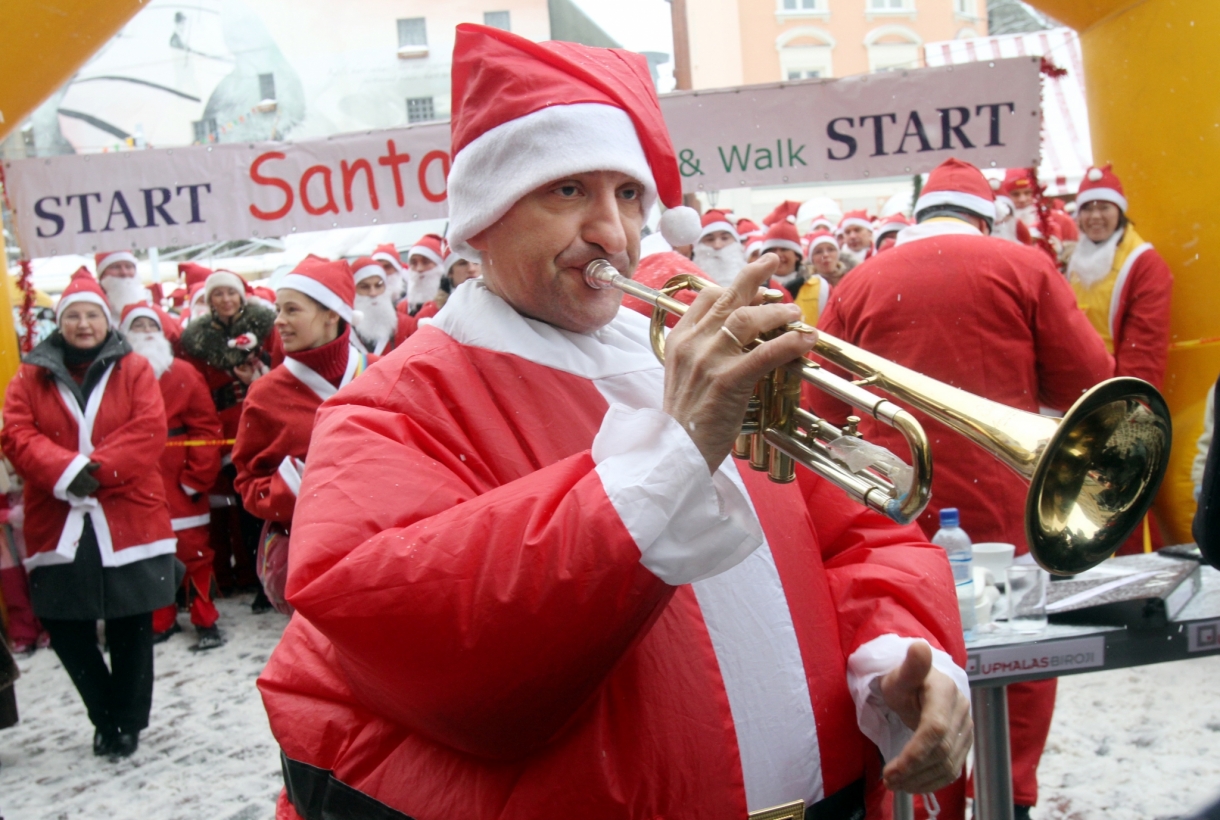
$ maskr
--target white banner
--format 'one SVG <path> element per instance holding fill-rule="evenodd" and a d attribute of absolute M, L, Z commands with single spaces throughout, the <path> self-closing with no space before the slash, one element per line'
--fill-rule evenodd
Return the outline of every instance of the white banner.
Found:
<path fill-rule="evenodd" d="M 23 252 L 32 257 L 133 248 L 161 247 L 443 217 L 447 211 L 445 181 L 449 166 L 449 127 L 443 122 L 293 143 L 238 143 L 5 161 L 6 178 Z M 1040 121 L 1038 58 L 1016 59 L 868 75 L 850 78 L 666 95 L 660 101 L 674 142 L 686 192 L 924 173 L 952 155 L 984 167 L 1022 167 L 1038 163 Z"/>

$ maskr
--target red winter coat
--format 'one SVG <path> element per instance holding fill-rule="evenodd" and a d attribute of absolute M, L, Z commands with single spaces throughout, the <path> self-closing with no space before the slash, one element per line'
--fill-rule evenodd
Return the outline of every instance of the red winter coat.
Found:
<path fill-rule="evenodd" d="M 647 320 L 626 310 L 596 335 L 570 334 L 520 316 L 480 284 L 458 288 L 442 315 L 319 411 L 293 533 L 288 598 L 297 611 L 259 682 L 271 724 L 292 771 L 320 774 L 323 790 L 293 792 L 301 802 L 349 792 L 328 777 L 412 817 L 514 820 L 550 816 L 740 820 L 750 811 L 793 799 L 817 800 L 858 780 L 878 754 L 859 728 L 853 693 L 866 697 L 869 675 L 848 677 L 866 658 L 897 663 L 909 637 L 923 637 L 961 661 L 964 652 L 948 561 L 912 527 L 901 527 L 848 501 L 837 489 L 810 475 L 784 486 L 729 461 L 712 477 L 686 432 L 659 410 L 662 374 L 647 342 Z M 870 728 L 879 712 L 861 701 Z M 282 798 L 280 820 L 296 815 Z"/>
<path fill-rule="evenodd" d="M 196 368 L 183 359 L 175 358 L 171 366 L 158 380 L 166 411 L 169 440 L 160 459 L 161 472 L 174 531 L 208 525 L 210 521 L 208 490 L 212 487 L 221 468 L 220 445 L 174 446 L 174 441 L 216 441 L 223 437 L 222 427 L 206 383 Z"/>
<path fill-rule="evenodd" d="M 25 481 L 25 535 L 28 551 L 27 568 L 74 561 L 86 513 L 92 518 L 103 566 L 112 567 L 175 552 L 175 541 L 158 464 L 163 452 L 167 432 L 165 410 L 153 369 L 143 357 L 127 354 L 112 362 L 101 382 L 93 389 L 84 412 L 68 388 L 54 378 L 48 368 L 34 363 L 42 360 L 36 348 L 8 385 L 3 413 L 5 423 L 0 438 L 0 447 Z M 91 460 L 102 465 L 93 474 L 101 486 L 95 495 L 82 499 L 67 495 L 66 487 Z"/>
<path fill-rule="evenodd" d="M 1035 414 L 1043 406 L 1065 411 L 1088 388 L 1113 375 L 1114 363 L 1077 304 L 1064 278 L 1040 251 L 985 236 L 958 220 L 937 220 L 904 229 L 895 248 L 857 267 L 840 282 L 819 322 L 819 330 L 965 391 Z M 1018 555 L 1027 551 L 1022 521 L 1027 484 L 1006 466 L 946 426 L 915 410 L 929 437 L 935 466 L 931 502 L 919 522 L 929 536 L 939 528 L 938 511 L 944 507 L 960 508 L 963 527 L 975 541 L 1016 543 Z M 909 448 L 895 430 L 866 417 L 860 428 L 867 438 L 906 459 Z M 848 413 L 820 392 L 807 390 L 808 402 L 834 420 Z"/>
<path fill-rule="evenodd" d="M 1169 267 L 1161 255 L 1148 243 L 1134 250 L 1128 268 L 1121 272 L 1115 287 L 1116 297 L 1112 303 L 1110 326 L 1116 364 L 1116 374 L 1144 379 L 1160 389 L 1163 385 L 1169 345 L 1173 277 Z"/>

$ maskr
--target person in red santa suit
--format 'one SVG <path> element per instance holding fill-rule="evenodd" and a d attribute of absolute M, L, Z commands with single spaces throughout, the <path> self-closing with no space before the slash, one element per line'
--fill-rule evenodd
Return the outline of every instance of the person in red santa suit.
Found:
<path fill-rule="evenodd" d="M 1121 182 L 1109 165 L 1087 170 L 1076 199 L 1080 237 L 1068 266 L 1068 279 L 1081 310 L 1116 361 L 1115 375 L 1142 378 L 1159 388 L 1163 385 L 1169 342 L 1173 276 L 1167 264 L 1155 248 L 1138 234 L 1126 214 L 1128 206 Z M 1151 514 L 1120 550 L 1118 554 L 1134 554 L 1163 547 L 1163 536 Z"/>
<path fill-rule="evenodd" d="M 875 253 L 873 242 L 873 224 L 865 209 L 846 212 L 838 224 L 836 231 L 841 236 L 841 259 L 848 270 L 869 258 Z"/>
<path fill-rule="evenodd" d="M 29 353 L 6 389 L 0 447 L 24 481 L 26 558 L 34 611 L 50 635 L 52 646 L 81 696 L 95 730 L 93 752 L 98 756 L 127 757 L 137 750 L 140 731 L 148 726 L 153 690 L 152 612 L 174 602 L 177 579 L 174 536 L 158 465 L 167 435 L 165 410 L 152 367 L 111 328 L 111 313 L 102 289 L 84 267 L 73 275 L 57 306 L 58 331 Z M 97 620 L 104 620 L 110 659 L 109 669 L 98 645 Z"/>
<path fill-rule="evenodd" d="M 1038 412 L 1042 406 L 1066 411 L 1085 390 L 1114 374 L 1114 363 L 1079 310 L 1063 277 L 1039 250 L 1008 244 L 986 236 L 995 213 L 991 188 L 975 166 L 951 158 L 932 172 L 915 206 L 917 224 L 900 232 L 895 247 L 855 268 L 836 288 L 818 326 L 820 330 L 941 381 L 1020 410 Z M 956 506 L 961 512 L 962 524 L 973 540 L 1015 543 L 1020 561 L 1030 561 L 1022 522 L 1028 485 L 1015 473 L 980 449 L 964 445 L 960 435 L 918 411 L 913 411 L 927 433 L 936 467 L 931 503 L 919 522 L 929 536 L 937 530 L 939 509 Z M 1036 768 L 1049 730 L 1054 701 L 1055 680 L 1009 686 L 1014 796 L 1020 818 L 1037 802 Z M 866 418 L 860 428 L 867 440 L 900 453 L 906 445 L 893 429 Z M 821 413 L 840 421 L 851 411 L 812 391 L 805 398 Z"/>
<path fill-rule="evenodd" d="M 795 226 L 791 221 L 783 220 L 772 224 L 768 229 L 759 248 L 761 254 L 774 253 L 779 261 L 771 284 L 773 288 L 780 289 L 800 307 L 804 320 L 807 324 L 816 325 L 820 311 L 825 305 L 831 289 L 829 282 L 817 274 L 807 272 L 802 266 L 802 250 Z"/>
<path fill-rule="evenodd" d="M 282 349 L 274 327 L 275 313 L 273 309 L 247 301 L 245 281 L 230 271 L 214 271 L 207 279 L 202 294 L 207 313 L 189 323 L 183 331 L 180 345 L 184 358 L 199 370 L 206 381 L 223 427 L 224 439 L 231 440 L 236 437 L 244 399 L 251 385 L 282 359 Z M 222 592 L 244 587 L 256 590 L 252 608 L 259 613 L 271 608 L 258 583 L 254 562 L 262 523 L 241 506 L 240 495 L 232 488 L 236 472 L 231 462 L 230 449 L 227 445 L 221 449 L 222 469 L 217 481 L 208 491 L 213 510 L 213 545 L 216 576 Z"/>
<path fill-rule="evenodd" d="M 360 257 L 351 264 L 355 284 L 353 332 L 350 337 L 352 344 L 365 352 L 383 356 L 400 345 L 416 330 L 416 319 L 396 311 L 388 286 L 387 275 L 381 264 L 368 257 Z"/>
<path fill-rule="evenodd" d="M 353 345 L 351 327 L 356 292 L 353 273 L 347 262 L 309 257 L 278 283 L 276 325 L 285 350 L 284 362 L 252 385 L 242 408 L 241 423 L 233 450 L 233 463 L 238 473 L 234 485 L 241 496 L 245 508 L 264 522 L 260 539 L 260 562 L 261 578 L 270 601 L 281 611 L 291 611 L 284 606 L 283 589 L 287 545 L 317 408 L 366 369 L 373 358 Z"/>
<path fill-rule="evenodd" d="M 125 307 L 119 329 L 135 352 L 149 361 L 157 378 L 166 413 L 169 440 L 160 459 L 161 474 L 177 544 L 177 557 L 186 567 L 183 586 L 197 639 L 192 648 L 196 652 L 215 648 L 225 644 L 217 624 L 219 615 L 212 598 L 215 585 L 208 493 L 220 471 L 221 424 L 204 379 L 192 365 L 174 356 L 172 346 L 162 329 L 174 323 L 163 311 L 146 303 Z M 177 622 L 177 604 L 171 604 L 153 612 L 154 643 L 164 642 L 181 630 Z"/>
<path fill-rule="evenodd" d="M 735 227 L 722 210 L 709 210 L 702 215 L 702 229 L 698 240 L 694 248 L 694 263 L 711 281 L 726 287 L 734 281 L 746 263 L 745 251 Z"/>
<path fill-rule="evenodd" d="M 948 560 L 918 532 L 867 511 L 811 473 L 781 486 L 727 458 L 753 387 L 762 375 L 811 349 L 815 334 L 786 333 L 747 352 L 738 343 L 800 317 L 792 305 L 751 305 L 776 266 L 773 254 L 746 268 L 729 290 L 709 285 L 670 334 L 665 368 L 650 351 L 647 319 L 621 307 L 619 291 L 591 288 L 582 277 L 588 263 L 602 257 L 629 274 L 635 269 L 645 216 L 659 197 L 668 207 L 660 227 L 671 247 L 692 243 L 700 230 L 697 214 L 682 206 L 678 164 L 643 57 L 564 42 L 535 43 L 497 28 L 458 25 L 453 63 L 452 165 L 448 181 L 451 242 L 461 254 L 481 254 L 484 276 L 457 289 L 435 320 L 318 412 L 293 530 L 289 598 L 297 611 L 258 683 L 284 760 L 286 787 L 276 810 L 279 818 L 533 818 L 574 814 L 603 818 L 741 818 L 767 807 L 798 801 L 789 816 L 848 817 L 886 802 L 875 741 L 886 755 L 884 783 L 918 793 L 956 778 L 971 740 L 962 644 Z"/>
<path fill-rule="evenodd" d="M 436 234 L 425 234 L 407 252 L 408 267 L 406 273 L 406 295 L 398 306 L 398 310 L 419 320 L 433 316 L 439 311 L 440 305 L 436 302 L 444 272 L 443 247 L 445 240 Z"/>
<path fill-rule="evenodd" d="M 901 213 L 897 213 L 885 218 L 877 227 L 875 234 L 875 247 L 877 253 L 893 247 L 899 232 L 912 223 Z"/>
<path fill-rule="evenodd" d="M 148 289 L 140 282 L 137 273 L 137 259 L 131 251 L 109 251 L 95 254 L 95 265 L 98 280 L 106 296 L 111 309 L 117 314 L 129 304 L 147 301 L 149 297 Z"/>
<path fill-rule="evenodd" d="M 1064 259 L 1062 234 L 1057 221 L 1049 217 L 1044 227 L 1039 212 L 1034 172 L 1033 168 L 1014 168 L 1007 171 L 998 191 L 1011 202 L 1017 222 L 1028 232 L 1028 243 L 1040 247 L 1051 256 L 1057 264 Z M 1045 236 L 1049 250 L 1038 242 Z M 1018 235 L 1018 239 L 1025 240 Z"/>
<path fill-rule="evenodd" d="M 384 243 L 376 247 L 370 257 L 375 261 L 381 264 L 386 274 L 387 287 L 391 296 L 392 301 L 397 305 L 405 295 L 406 291 L 405 271 L 402 266 L 399 254 L 395 246 L 391 243 Z"/>

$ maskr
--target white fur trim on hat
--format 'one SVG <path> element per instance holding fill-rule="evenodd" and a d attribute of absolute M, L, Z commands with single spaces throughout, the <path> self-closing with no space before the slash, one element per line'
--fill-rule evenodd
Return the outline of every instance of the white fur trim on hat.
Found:
<path fill-rule="evenodd" d="M 444 265 L 443 259 L 437 253 L 427 246 L 421 245 L 414 245 L 407 253 L 408 264 L 412 256 L 421 256 L 433 262 L 440 267 Z"/>
<path fill-rule="evenodd" d="M 987 200 L 975 195 L 957 191 L 942 190 L 927 193 L 920 196 L 914 209 L 915 215 L 927 208 L 939 205 L 951 205 L 966 209 L 980 216 L 994 221 L 996 214 L 994 202 Z"/>
<path fill-rule="evenodd" d="M 154 321 L 161 330 L 164 331 L 161 318 L 155 311 L 148 307 L 135 307 L 130 310 L 120 323 L 120 331 L 125 334 L 130 332 L 131 326 L 137 318 L 148 318 Z"/>
<path fill-rule="evenodd" d="M 1078 209 L 1088 202 L 1095 201 L 1105 201 L 1116 205 L 1125 213 L 1128 208 L 1128 201 L 1123 195 L 1111 188 L 1092 188 L 1079 193 L 1076 199 L 1076 204 Z"/>
<path fill-rule="evenodd" d="M 853 226 L 861 227 L 872 232 L 873 228 L 873 224 L 868 220 L 855 217 L 844 219 L 839 228 L 839 230 L 843 230 L 847 228 Z"/>
<path fill-rule="evenodd" d="M 229 287 L 235 289 L 239 294 L 244 303 L 246 298 L 245 283 L 237 274 L 222 270 L 213 272 L 205 281 L 204 290 L 205 302 L 210 305 L 210 298 L 214 290 L 218 287 Z"/>
<path fill-rule="evenodd" d="M 802 249 L 799 243 L 783 239 L 769 239 L 762 242 L 761 252 L 763 253 L 773 249 L 786 249 L 791 250 L 799 255 L 803 255 Z"/>
<path fill-rule="evenodd" d="M 568 175 L 597 171 L 617 171 L 638 180 L 645 187 L 641 211 L 647 214 L 657 197 L 655 180 L 629 115 L 618 107 L 597 103 L 583 103 L 568 105 L 553 105 L 504 123 L 484 133 L 463 147 L 454 158 L 448 179 L 450 246 L 467 257 L 478 254 L 466 242 L 496 222 L 524 195 L 546 183 Z"/>
<path fill-rule="evenodd" d="M 88 302 L 100 306 L 107 318 L 108 325 L 113 326 L 113 319 L 110 308 L 105 299 L 95 293 L 87 291 L 80 291 L 61 298 L 56 307 L 56 322 L 60 321 L 63 311 L 72 304 L 80 302 Z"/>
<path fill-rule="evenodd" d="M 386 261 L 391 263 L 399 273 L 403 273 L 403 268 L 400 260 L 397 258 L 385 252 L 373 253 L 371 257 L 374 261 Z"/>
<path fill-rule="evenodd" d="M 828 234 L 826 235 L 817 237 L 811 241 L 809 248 L 810 253 L 816 247 L 825 244 L 830 245 L 838 249 L 839 245 L 834 236 Z"/>
<path fill-rule="evenodd" d="M 103 277 L 105 271 L 109 266 L 118 262 L 126 261 L 133 265 L 137 265 L 136 257 L 129 251 L 116 251 L 105 256 L 97 266 L 98 279 Z"/>
<path fill-rule="evenodd" d="M 357 285 L 365 279 L 375 276 L 380 276 L 385 283 L 387 279 L 385 270 L 378 264 L 375 265 L 366 265 L 354 271 L 354 280 Z"/>
<path fill-rule="evenodd" d="M 332 310 L 350 324 L 355 320 L 353 308 L 345 303 L 343 299 L 316 279 L 297 273 L 288 273 L 280 282 L 277 288 L 277 292 L 283 289 L 292 289 L 309 296 L 327 308 Z"/>
<path fill-rule="evenodd" d="M 740 241 L 740 237 L 737 233 L 735 226 L 725 221 L 718 221 L 709 224 L 701 230 L 699 237 L 700 240 L 714 232 L 721 231 L 730 233 L 736 240 Z"/>

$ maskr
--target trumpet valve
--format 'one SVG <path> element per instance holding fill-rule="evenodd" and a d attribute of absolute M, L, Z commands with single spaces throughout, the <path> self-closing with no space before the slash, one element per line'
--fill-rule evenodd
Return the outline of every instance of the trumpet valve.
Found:
<path fill-rule="evenodd" d="M 858 426 L 861 420 L 860 416 L 851 415 L 846 418 L 846 424 L 843 430 L 843 435 L 859 438 L 863 438 L 863 436 L 858 430 Z"/>

